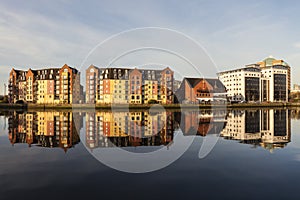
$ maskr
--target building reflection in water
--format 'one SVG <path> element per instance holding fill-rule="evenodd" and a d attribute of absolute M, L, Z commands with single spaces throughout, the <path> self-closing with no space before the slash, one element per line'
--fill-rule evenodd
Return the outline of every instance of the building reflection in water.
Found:
<path fill-rule="evenodd" d="M 86 146 L 91 149 L 102 147 L 111 147 L 118 146 L 116 147 L 137 146 L 151 146 L 170 145 L 173 139 L 174 129 L 174 116 L 173 112 L 162 111 L 152 112 L 147 111 L 125 112 L 106 112 L 86 113 Z"/>
<path fill-rule="evenodd" d="M 242 143 L 249 144 L 256 146 L 258 145 L 271 151 L 276 148 L 281 148 L 285 147 L 287 143 L 291 142 L 291 120 L 289 115 L 290 111 L 286 110 L 281 110 L 271 109 L 269 110 L 234 110 L 229 113 L 227 119 L 227 126 L 222 130 L 220 135 L 226 139 L 234 140 L 238 140 Z"/>
<path fill-rule="evenodd" d="M 190 111 L 186 111 L 180 112 L 175 114 L 176 122 L 179 124 L 180 128 L 185 136 L 205 136 L 209 134 L 218 134 L 225 128 L 226 124 L 226 119 L 227 111 L 222 109 L 219 109 L 215 110 L 210 110 Z"/>
<path fill-rule="evenodd" d="M 65 151 L 80 142 L 80 138 L 78 133 L 76 127 L 82 127 L 82 122 L 83 118 L 80 113 L 64 112 L 52 112 L 33 112 L 19 113 L 15 112 L 11 113 L 8 117 L 8 123 L 9 139 L 11 144 L 22 143 L 26 143 L 30 146 L 34 145 L 44 147 L 59 147 L 64 149 Z"/>
<path fill-rule="evenodd" d="M 176 112 L 163 110 L 153 111 L 112 112 L 108 111 L 86 112 L 85 119 L 86 124 L 85 129 L 85 140 L 86 146 L 90 149 L 106 147 L 149 146 L 167 146 L 172 145 L 175 130 L 180 128 L 184 136 L 206 136 L 209 134 L 217 134 L 226 139 L 233 140 L 238 140 L 242 143 L 258 146 L 271 150 L 275 148 L 284 148 L 291 139 L 291 115 L 295 118 L 300 118 L 300 111 L 292 111 L 276 109 L 268 110 L 233 110 L 228 112 L 225 110 L 214 110 L 186 111 Z M 29 146 L 34 145 L 44 147 L 59 147 L 65 150 L 78 144 L 80 140 L 78 131 L 83 127 L 83 114 L 74 112 L 48 111 L 50 112 L 28 112 L 24 113 L 12 112 L 8 113 L 8 125 L 9 139 L 12 144 L 21 143 L 27 143 Z"/>

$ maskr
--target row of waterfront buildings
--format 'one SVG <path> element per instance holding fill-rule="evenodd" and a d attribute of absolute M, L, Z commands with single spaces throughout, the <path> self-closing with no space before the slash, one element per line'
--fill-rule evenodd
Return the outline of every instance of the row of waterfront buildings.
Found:
<path fill-rule="evenodd" d="M 80 72 L 76 69 L 66 65 L 60 68 L 52 68 L 36 70 L 30 69 L 26 71 L 12 69 L 10 73 L 8 86 L 9 90 L 8 99 L 10 103 L 15 103 L 19 101 L 41 104 L 55 104 L 90 103 L 109 104 L 113 103 L 120 104 L 139 104 L 158 103 L 162 104 L 183 103 L 192 103 L 218 101 L 240 101 L 255 102 L 259 101 L 264 102 L 268 101 L 273 102 L 279 101 L 284 102 L 288 101 L 291 82 L 291 71 L 290 67 L 286 62 L 269 57 L 261 62 L 255 64 L 247 65 L 242 68 L 220 72 L 217 74 L 219 78 L 207 78 L 203 77 L 185 78 L 182 81 L 174 80 L 174 71 L 168 67 L 161 70 L 129 68 L 100 68 L 92 65 L 85 71 L 85 82 L 86 90 L 84 95 L 83 87 L 80 83 Z"/>

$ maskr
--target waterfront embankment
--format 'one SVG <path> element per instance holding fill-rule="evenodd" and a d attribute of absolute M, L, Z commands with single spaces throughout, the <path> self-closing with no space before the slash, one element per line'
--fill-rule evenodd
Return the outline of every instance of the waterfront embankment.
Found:
<path fill-rule="evenodd" d="M 226 104 L 168 104 L 164 105 L 158 104 L 14 104 L 0 103 L 0 109 L 9 110 L 11 109 L 16 110 L 66 110 L 70 110 L 74 109 L 79 110 L 127 110 L 127 109 L 131 110 L 135 110 L 142 109 L 140 110 L 149 109 L 162 109 L 160 108 L 169 109 L 208 109 L 225 108 L 229 109 L 258 108 L 300 108 L 300 103 L 282 102 L 273 102 L 271 103 L 248 103 Z"/>

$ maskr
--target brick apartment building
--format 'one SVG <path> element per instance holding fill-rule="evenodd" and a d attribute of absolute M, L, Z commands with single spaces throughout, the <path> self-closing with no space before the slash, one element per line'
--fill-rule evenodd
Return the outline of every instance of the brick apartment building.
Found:
<path fill-rule="evenodd" d="M 99 68 L 93 65 L 91 65 L 86 71 L 86 103 L 108 103 L 106 104 L 114 103 L 125 104 L 129 103 L 134 104 L 139 104 L 148 103 L 152 100 L 162 104 L 169 104 L 174 102 L 173 91 L 174 72 L 168 67 L 162 70 L 118 68 Z"/>
<path fill-rule="evenodd" d="M 51 68 L 35 70 L 31 69 L 27 70 L 28 71 L 12 69 L 9 75 L 9 79 L 8 90 L 9 88 L 8 98 L 10 103 L 15 103 L 21 101 L 29 103 L 46 104 L 64 104 L 79 103 L 82 95 L 82 89 L 80 86 L 80 72 L 76 69 L 69 66 L 65 64 L 65 65 L 60 68 Z"/>

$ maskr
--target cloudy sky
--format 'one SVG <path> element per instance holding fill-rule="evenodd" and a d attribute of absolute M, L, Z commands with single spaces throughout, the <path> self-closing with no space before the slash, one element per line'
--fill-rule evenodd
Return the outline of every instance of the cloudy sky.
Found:
<path fill-rule="evenodd" d="M 63 0 L 51 1 L 45 0 L 37 1 L 29 0 L 25 1 L 9 0 L 1 0 L 0 5 L 0 94 L 3 94 L 3 84 L 7 82 L 9 70 L 13 67 L 19 69 L 50 67 L 60 67 L 65 63 L 78 68 L 86 67 L 91 63 L 99 66 L 108 64 L 102 58 L 86 60 L 87 56 L 92 49 L 97 45 L 113 35 L 131 29 L 145 27 L 158 27 L 175 30 L 191 38 L 200 45 L 216 66 L 219 71 L 239 67 L 262 60 L 270 55 L 276 58 L 285 60 L 292 68 L 292 83 L 300 83 L 298 79 L 300 72 L 300 26 L 299 1 L 230 0 L 224 1 L 211 0 L 171 1 L 130 1 L 98 0 L 93 1 Z M 167 34 L 154 34 L 152 35 L 133 35 L 138 38 L 126 35 L 115 44 L 108 45 L 106 49 L 94 53 L 94 57 L 102 55 L 119 45 L 124 47 L 137 41 L 140 45 L 145 38 L 158 38 L 165 43 L 163 47 L 170 45 L 165 39 Z M 138 53 L 129 56 L 118 64 L 138 65 L 157 62 L 186 69 L 180 62 L 170 62 L 152 59 L 148 54 L 146 63 L 141 63 L 141 57 Z M 183 45 L 177 37 L 169 36 L 174 40 L 172 48 L 181 47 L 186 50 L 184 57 L 203 55 L 202 51 L 191 50 L 188 45 Z M 170 56 L 162 53 L 152 53 L 153 58 Z M 206 62 L 200 63 L 195 62 L 195 66 L 199 67 L 210 66 Z M 193 74 L 192 70 L 185 70 L 188 75 Z"/>

